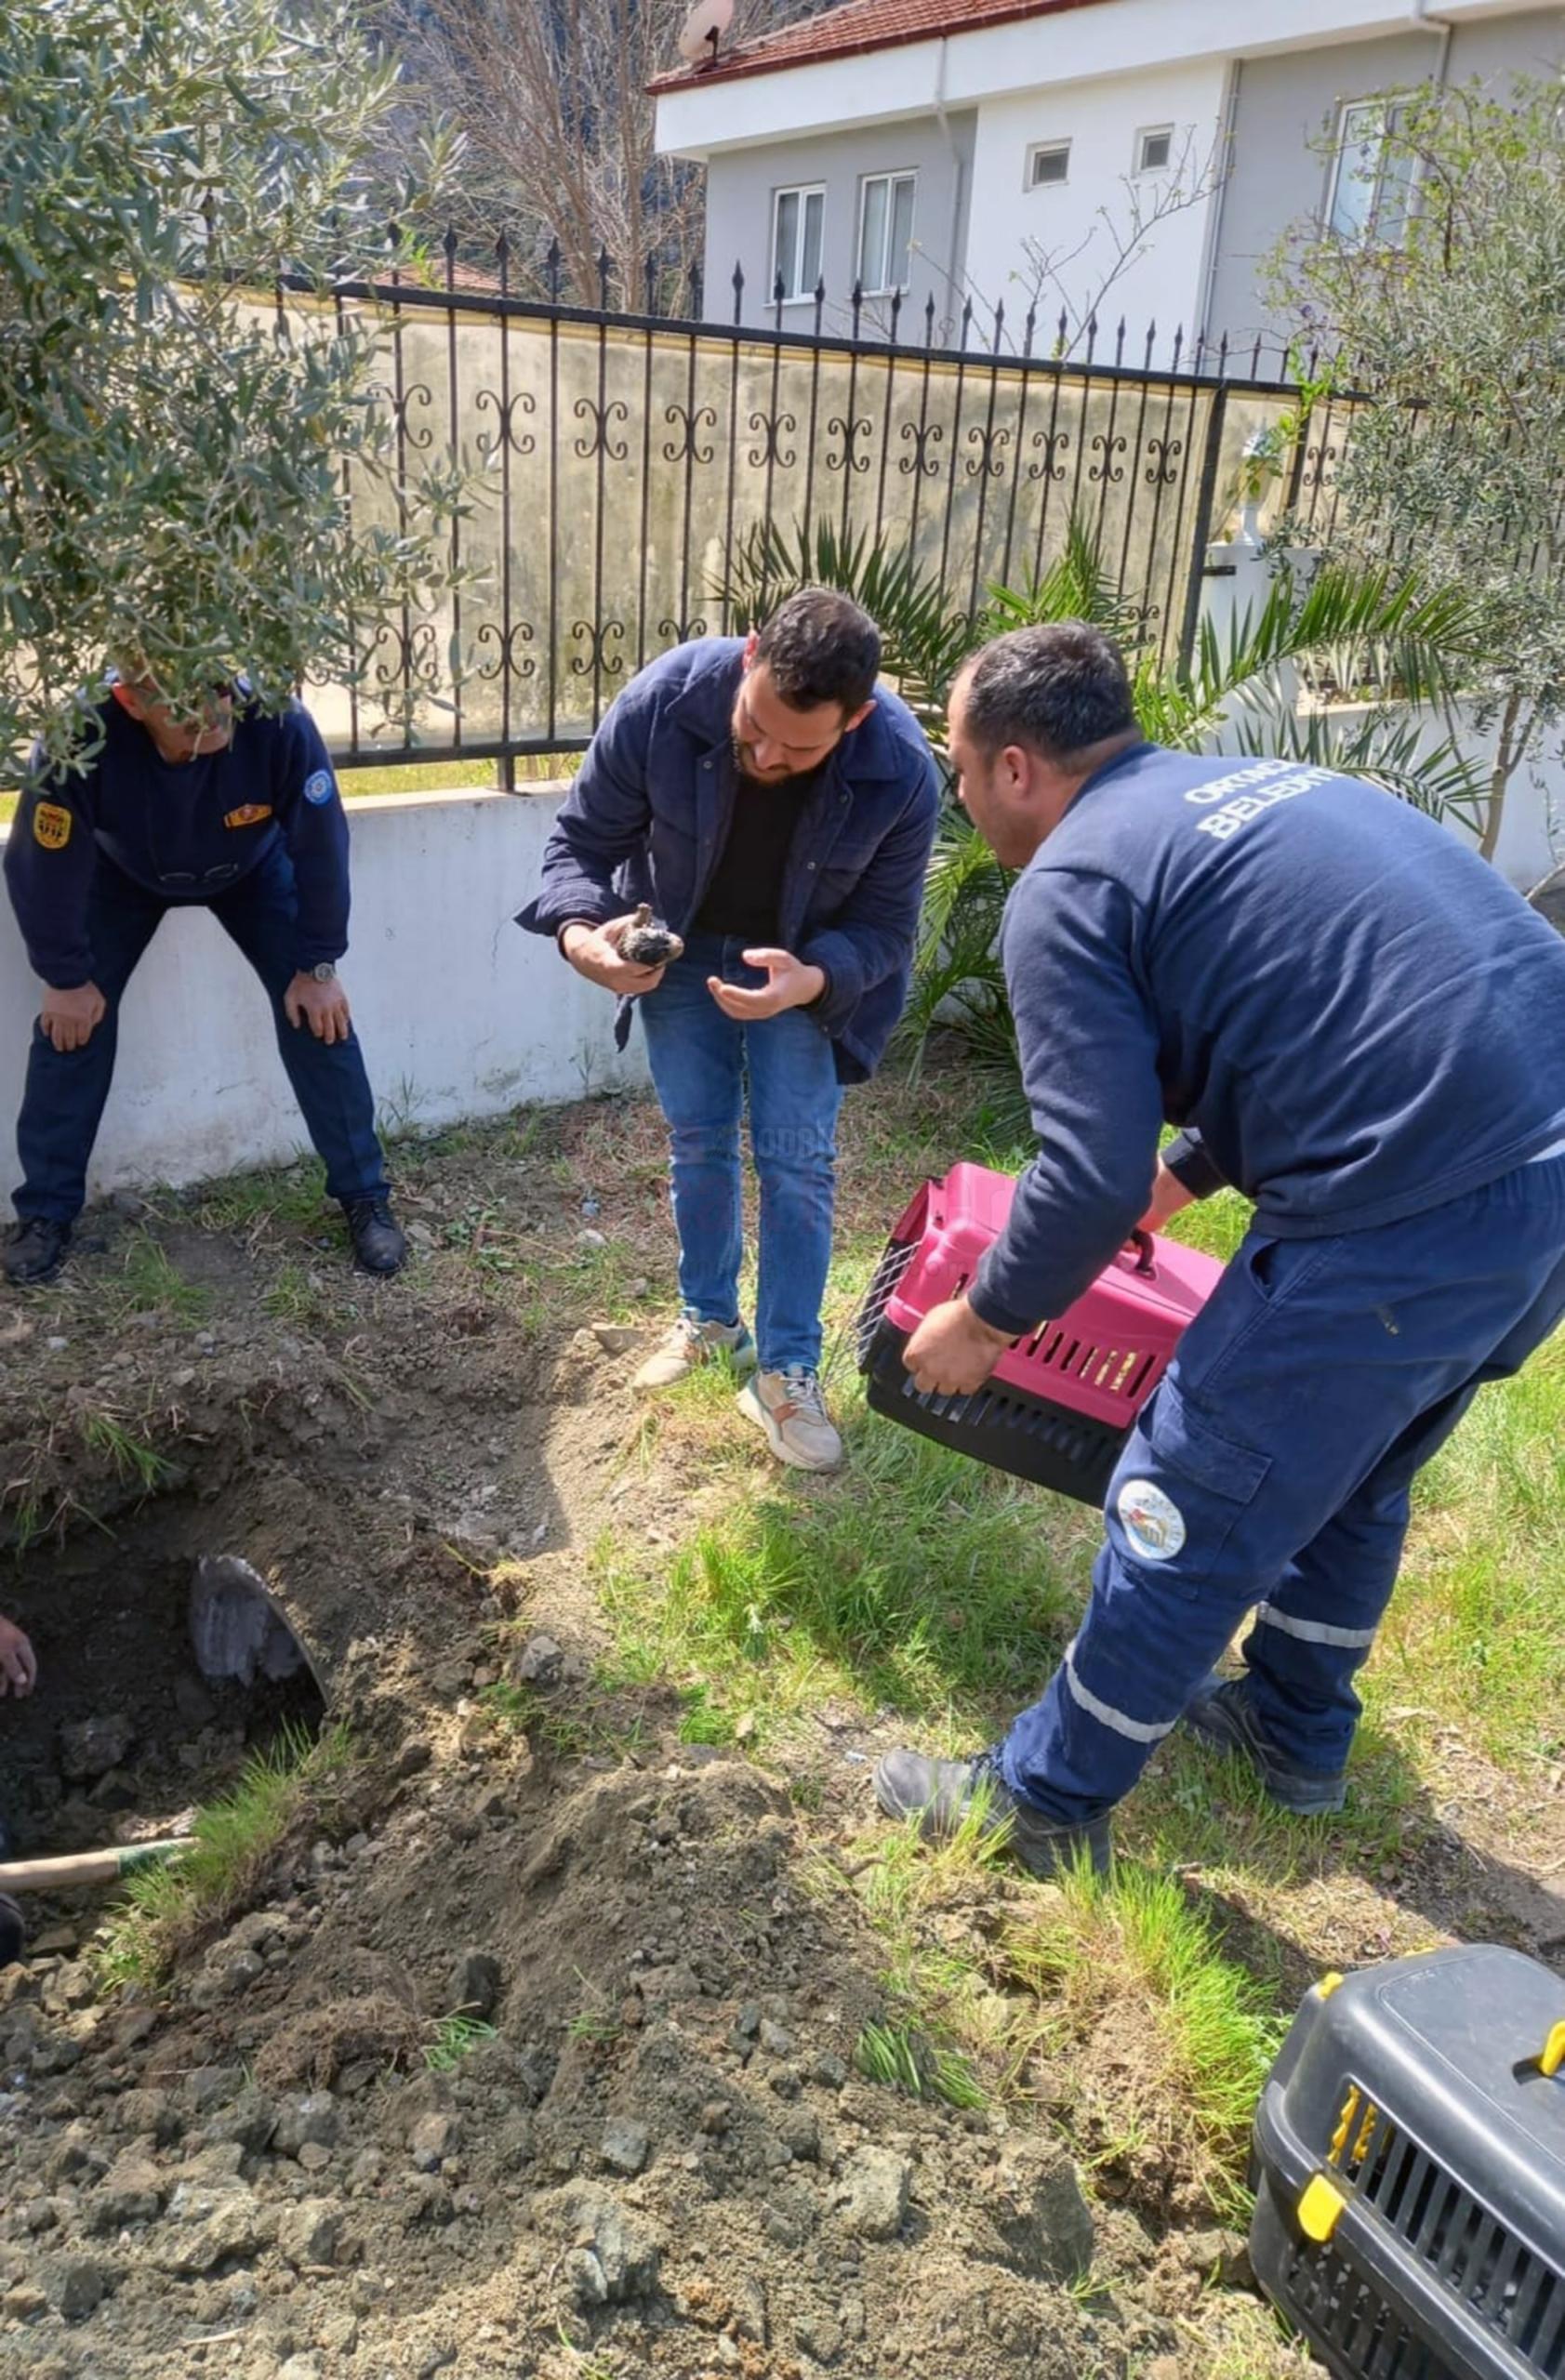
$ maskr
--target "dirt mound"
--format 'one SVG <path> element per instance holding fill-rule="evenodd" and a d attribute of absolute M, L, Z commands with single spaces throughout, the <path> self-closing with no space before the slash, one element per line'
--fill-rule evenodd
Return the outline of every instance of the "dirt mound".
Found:
<path fill-rule="evenodd" d="M 874 1938 L 858 1933 L 847 1902 L 811 1891 L 804 1845 L 783 1788 L 745 1763 L 676 1752 L 645 1768 L 564 1764 L 501 1733 L 395 1789 L 381 1819 L 343 1846 L 316 1843 L 272 1898 L 189 1964 L 160 2010 L 92 2007 L 73 1966 L 46 1960 L 7 1988 L 0 2043 L 12 2089 L 0 2102 L 11 2203 L 0 2249 L 1 2370 L 149 2380 L 205 2353 L 246 2375 L 535 2373 L 599 2372 L 802 2380 L 816 2371 L 929 2380 L 1063 2380 L 1166 2346 L 1169 2334 L 1122 2293 L 1090 2308 L 1073 2294 L 1104 2246 L 1073 2169 L 1055 2146 L 993 2115 L 915 2103 L 859 2079 L 850 2061 L 862 2025 L 885 2013 Z M 493 2030 L 454 2035 L 448 2017 L 477 1987 Z"/>

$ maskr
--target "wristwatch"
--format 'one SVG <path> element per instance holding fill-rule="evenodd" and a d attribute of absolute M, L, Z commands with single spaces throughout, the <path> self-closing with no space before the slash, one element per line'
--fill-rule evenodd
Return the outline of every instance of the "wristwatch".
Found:
<path fill-rule="evenodd" d="M 318 962 L 308 971 L 311 977 L 315 983 L 324 985 L 337 981 L 337 972 L 335 965 L 330 962 Z"/>

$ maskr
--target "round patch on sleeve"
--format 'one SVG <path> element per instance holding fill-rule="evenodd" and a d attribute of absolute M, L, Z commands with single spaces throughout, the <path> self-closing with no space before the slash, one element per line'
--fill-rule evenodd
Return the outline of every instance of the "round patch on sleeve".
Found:
<path fill-rule="evenodd" d="M 50 851 L 63 850 L 70 841 L 73 824 L 73 814 L 67 807 L 40 800 L 34 808 L 33 824 L 34 840 L 41 848 Z"/>
<path fill-rule="evenodd" d="M 1151 1562 L 1165 1561 L 1176 1556 L 1186 1543 L 1187 1530 L 1183 1514 L 1168 1494 L 1148 1479 L 1136 1478 L 1124 1482 L 1115 1501 L 1118 1514 L 1134 1553 L 1141 1559 Z"/>
<path fill-rule="evenodd" d="M 329 770 L 320 770 L 313 773 L 306 779 L 303 788 L 303 799 L 313 806 L 324 806 L 332 799 L 336 789 L 334 777 Z"/>

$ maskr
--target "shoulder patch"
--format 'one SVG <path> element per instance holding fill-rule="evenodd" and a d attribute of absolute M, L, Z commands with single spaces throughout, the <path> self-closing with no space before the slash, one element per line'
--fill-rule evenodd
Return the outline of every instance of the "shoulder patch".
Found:
<path fill-rule="evenodd" d="M 74 824 L 73 813 L 68 807 L 40 800 L 33 811 L 33 826 L 34 840 L 40 847 L 50 851 L 61 850 L 69 843 Z"/>
<path fill-rule="evenodd" d="M 226 828 L 238 829 L 263 822 L 273 814 L 271 805 L 250 803 L 242 805 L 225 815 L 223 822 Z"/>
<path fill-rule="evenodd" d="M 303 788 L 303 796 L 306 801 L 313 806 L 323 806 L 332 799 L 336 789 L 334 777 L 329 770 L 317 770 L 306 779 Z"/>

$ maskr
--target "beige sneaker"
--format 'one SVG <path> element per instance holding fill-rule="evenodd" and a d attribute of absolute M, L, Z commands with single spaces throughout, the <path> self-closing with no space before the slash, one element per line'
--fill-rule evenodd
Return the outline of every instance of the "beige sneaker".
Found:
<path fill-rule="evenodd" d="M 802 1367 L 793 1367 L 780 1373 L 759 1370 L 737 1396 L 738 1408 L 764 1431 L 774 1455 L 786 1463 L 811 1471 L 830 1471 L 840 1466 L 843 1452 L 841 1437 L 826 1413 L 817 1374 Z"/>
<path fill-rule="evenodd" d="M 639 1393 L 668 1388 L 685 1379 L 696 1368 L 725 1355 L 740 1377 L 754 1369 L 758 1357 L 750 1333 L 741 1321 L 728 1327 L 715 1322 L 699 1322 L 692 1315 L 683 1314 L 632 1378 L 631 1388 Z"/>

